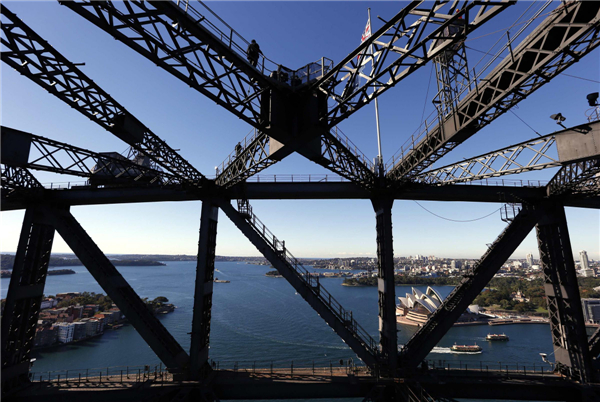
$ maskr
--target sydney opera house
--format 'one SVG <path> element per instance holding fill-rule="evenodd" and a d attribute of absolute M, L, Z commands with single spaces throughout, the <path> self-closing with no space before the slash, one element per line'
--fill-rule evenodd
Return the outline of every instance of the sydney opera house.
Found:
<path fill-rule="evenodd" d="M 399 297 L 400 304 L 397 305 L 396 311 L 397 323 L 416 326 L 421 326 L 427 321 L 429 316 L 442 304 L 443 299 L 439 293 L 431 287 L 428 287 L 425 293 L 413 287 L 411 293 L 406 293 L 406 297 Z M 490 317 L 479 314 L 477 306 L 470 306 L 461 316 L 457 322 L 459 324 L 482 324 L 486 323 Z"/>

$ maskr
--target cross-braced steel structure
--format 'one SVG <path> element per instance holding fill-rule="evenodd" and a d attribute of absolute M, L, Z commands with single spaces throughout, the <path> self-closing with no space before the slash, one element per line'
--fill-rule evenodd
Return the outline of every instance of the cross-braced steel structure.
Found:
<path fill-rule="evenodd" d="M 592 400 L 600 396 L 598 362 L 600 331 L 587 340 L 564 206 L 600 208 L 600 121 L 593 121 L 436 169 L 428 167 L 600 45 L 600 2 L 562 2 L 516 47 L 508 36 L 509 55 L 484 77 L 469 69 L 464 38 L 513 4 L 514 0 L 411 1 L 337 65 L 325 57 L 294 71 L 261 56 L 256 66 L 246 61 L 243 38 L 205 6 L 185 0 L 123 2 L 76 0 L 60 3 L 252 126 L 253 130 L 219 166 L 215 180 L 208 179 L 6 7 L 2 7 L 2 61 L 131 146 L 130 154 L 98 153 L 12 128 L 2 127 L 2 210 L 26 210 L 2 321 L 2 393 L 18 401 L 38 394 L 48 398 L 81 398 L 85 389 L 62 394 L 54 388 L 32 390 L 28 376 L 29 360 L 54 236 L 57 231 L 176 379 L 165 388 L 140 390 L 124 388 L 111 393 L 111 398 L 162 400 L 360 396 L 368 400 L 448 400 L 456 397 L 530 399 Z M 359 380 L 299 383 L 295 381 L 270 382 L 268 378 L 231 378 L 208 364 L 215 254 L 219 211 L 223 212 L 364 363 L 369 375 Z M 494 377 L 454 376 L 450 369 L 433 377 L 416 370 L 418 366 L 534 227 L 537 233 L 556 360 L 556 373 L 566 381 L 542 378 L 518 382 Z M 186 200 L 202 200 L 202 207 L 190 351 L 185 351 L 149 310 L 68 209 L 77 205 Z M 392 224 L 392 206 L 395 199 L 500 202 L 521 204 L 514 214 L 506 217 L 507 227 L 430 318 L 399 351 L 396 330 Z M 376 216 L 378 272 L 379 337 L 375 340 L 268 228 L 253 212 L 249 199 L 370 199 Z M 429 62 L 435 63 L 438 91 L 433 100 L 438 112 L 434 123 L 410 141 L 388 167 L 370 161 L 336 125 Z M 254 175 L 295 152 L 347 179 L 339 182 L 247 182 Z M 467 186 L 461 184 L 551 167 L 561 167 L 549 184 L 508 187 L 503 185 Z M 58 190 L 42 186 L 32 173 L 33 169 L 89 178 L 87 185 Z M 373 65 L 370 74 L 361 67 L 367 61 Z"/>

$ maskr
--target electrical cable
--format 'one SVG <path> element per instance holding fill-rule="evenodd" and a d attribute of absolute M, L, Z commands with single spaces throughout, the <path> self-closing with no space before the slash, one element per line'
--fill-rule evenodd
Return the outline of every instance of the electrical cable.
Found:
<path fill-rule="evenodd" d="M 444 217 L 437 214 L 429 210 L 415 200 L 413 200 L 414 202 L 426 211 L 435 216 L 442 219 L 454 222 L 464 223 L 477 221 L 488 217 L 492 215 L 501 210 L 502 207 L 499 208 L 491 213 L 479 218 L 468 220 L 457 220 Z"/>
<path fill-rule="evenodd" d="M 542 137 L 542 135 L 534 129 L 533 128 L 533 127 L 528 124 L 521 118 L 511 109 L 507 109 L 516 117 L 539 136 Z"/>
<path fill-rule="evenodd" d="M 590 79 L 577 76 L 564 73 L 561 74 L 570 77 L 579 79 L 596 83 L 600 83 L 600 81 Z"/>
<path fill-rule="evenodd" d="M 428 95 L 430 87 L 433 71 L 433 63 L 431 63 L 430 66 L 430 74 L 424 103 L 421 119 L 421 126 L 423 123 L 423 119 L 425 111 L 427 105 Z"/>

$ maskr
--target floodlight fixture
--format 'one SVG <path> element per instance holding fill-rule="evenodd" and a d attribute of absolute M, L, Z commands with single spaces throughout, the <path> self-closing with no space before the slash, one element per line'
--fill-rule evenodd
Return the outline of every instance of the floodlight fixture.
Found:
<path fill-rule="evenodd" d="M 567 119 L 560 113 L 558 113 L 550 116 L 551 119 L 555 120 L 557 124 L 566 129 L 566 126 L 565 126 L 561 123 Z"/>
<path fill-rule="evenodd" d="M 599 92 L 595 92 L 587 95 L 587 100 L 590 107 L 594 107 L 599 105 L 598 102 Z"/>

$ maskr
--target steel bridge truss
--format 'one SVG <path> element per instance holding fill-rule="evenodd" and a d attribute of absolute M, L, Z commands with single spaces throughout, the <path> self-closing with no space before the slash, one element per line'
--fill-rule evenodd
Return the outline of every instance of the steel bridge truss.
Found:
<path fill-rule="evenodd" d="M 132 115 L 88 77 L 73 63 L 68 60 L 3 5 L 1 12 L 2 18 L 2 45 L 1 60 L 64 102 L 153 160 L 166 169 L 186 180 L 202 183 L 206 178 L 155 134 Z"/>
<path fill-rule="evenodd" d="M 106 183 L 115 186 L 119 181 L 134 182 L 150 185 L 161 185 L 182 184 L 182 180 L 178 177 L 164 172 L 147 158 L 139 156 L 135 158 L 139 163 L 128 159 L 114 152 L 106 153 L 97 153 L 39 136 L 2 126 L 2 137 L 3 163 L 28 169 L 46 171 L 76 176 L 85 177 L 92 180 L 95 185 Z M 14 155 L 20 155 L 16 159 Z"/>
<path fill-rule="evenodd" d="M 208 361 L 218 210 L 222 210 L 250 241 L 374 373 L 390 380 L 412 373 L 536 224 L 559 372 L 582 383 L 594 382 L 591 356 L 596 358 L 600 335 L 586 339 L 563 206 L 577 197 L 600 199 L 600 160 L 596 154 L 556 159 L 547 152 L 557 141 L 556 134 L 532 140 L 457 164 L 420 174 L 423 169 L 598 46 L 600 5 L 593 3 L 564 3 L 472 91 L 460 97 L 470 84 L 463 37 L 514 2 L 508 0 L 466 2 L 458 12 L 458 2 L 437 1 L 428 9 L 419 9 L 420 1 L 413 1 L 338 65 L 311 83 L 309 71 L 305 86 L 290 87 L 277 76 L 266 78 L 264 64 L 257 69 L 244 60 L 239 34 L 222 22 L 220 27 L 208 20 L 210 10 L 202 14 L 187 2 L 133 1 L 123 3 L 76 1 L 62 3 L 258 129 L 239 145 L 217 173 L 215 186 L 6 8 L 2 6 L 2 60 L 154 161 L 147 165 L 108 154 L 101 154 L 3 127 L 2 200 L 19 199 L 10 209 L 27 208 L 2 322 L 2 365 L 3 393 L 27 380 L 30 353 L 54 234 L 56 230 L 169 370 L 183 378 L 196 380 L 210 388 L 211 370 Z M 236 185 L 294 151 L 352 181 L 351 198 L 371 199 L 376 215 L 380 339 L 377 343 L 331 295 L 252 212 L 245 187 Z M 193 320 L 189 356 L 152 314 L 69 211 L 68 195 L 81 189 L 63 191 L 67 199 L 50 195 L 27 169 L 36 169 L 92 178 L 101 171 L 106 183 L 93 197 L 109 191 L 111 200 L 132 200 L 126 190 L 158 200 L 168 191 L 163 184 L 184 184 L 173 191 L 179 199 L 202 199 L 202 206 Z M 456 200 L 459 190 L 451 184 L 560 165 L 564 166 L 545 189 L 491 189 L 483 198 L 490 200 L 490 191 L 498 191 L 521 204 L 519 211 L 507 218 L 508 226 L 438 309 L 397 354 L 391 206 L 398 191 L 432 191 L 444 183 L 439 199 Z M 437 60 L 439 125 L 388 173 L 387 178 L 334 126 L 430 60 Z M 308 92 L 325 93 L 332 106 L 313 127 L 303 127 L 298 140 L 286 141 L 286 129 L 275 132 L 267 118 L 266 105 L 285 91 L 301 95 Z M 418 383 L 404 386 L 375 385 L 367 397 L 373 400 L 389 394 L 411 400 L 432 400 Z M 5 151 L 5 135 L 20 138 L 14 152 Z M 256 187 L 252 193 L 277 199 L 277 194 Z M 235 209 L 229 200 L 242 198 Z M 184 190 L 189 184 L 195 188 L 191 195 Z M 368 62 L 373 68 L 370 74 L 364 71 Z M 316 198 L 327 198 L 315 188 Z M 110 186 L 119 184 L 118 196 Z M 191 397 L 184 389 L 176 395 Z M 140 182 L 161 186 L 138 186 Z"/>
<path fill-rule="evenodd" d="M 444 121 L 425 133 L 422 139 L 417 138 L 391 170 L 387 172 L 386 177 L 391 180 L 403 180 L 409 177 L 415 176 L 465 140 L 493 121 L 595 48 L 600 44 L 600 4 L 589 2 L 565 3 L 558 8 L 531 34 L 515 49 L 490 73 L 483 79 L 459 102 L 456 112 L 444 118 Z"/>
<path fill-rule="evenodd" d="M 65 5 L 165 70 L 256 128 L 264 127 L 264 120 L 261 114 L 261 95 L 270 82 L 260 71 L 255 68 L 242 56 L 245 52 L 238 43 L 241 39 L 231 28 L 225 32 L 214 24 L 186 1 L 139 1 L 117 2 L 77 1 L 60 1 Z"/>
<path fill-rule="evenodd" d="M 563 167 L 548 184 L 548 193 L 552 195 L 589 196 L 587 197 L 596 196 L 600 195 L 600 158 L 596 157 L 588 160 L 573 162 Z"/>
<path fill-rule="evenodd" d="M 438 1 L 428 4 L 429 8 L 417 8 L 425 2 L 415 0 L 408 5 L 337 65 L 311 86 L 326 93 L 331 101 L 331 107 L 327 114 L 327 125 L 331 128 L 371 101 L 444 51 L 463 39 L 466 34 L 476 29 L 488 20 L 507 8 L 514 1 L 503 0 L 491 2 L 468 2 L 458 11 L 458 1 Z M 460 26 L 461 30 L 453 34 L 449 34 L 449 26 Z M 359 85 L 360 77 L 366 80 L 365 84 Z M 367 72 L 367 63 L 370 63 L 371 71 Z M 369 50 L 372 45 L 372 55 Z"/>
<path fill-rule="evenodd" d="M 531 140 L 481 156 L 466 160 L 457 164 L 450 165 L 420 174 L 413 179 L 414 182 L 438 185 L 450 184 L 473 181 L 536 170 L 544 169 L 562 165 L 556 153 L 555 145 L 556 141 L 554 134 Z"/>

